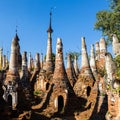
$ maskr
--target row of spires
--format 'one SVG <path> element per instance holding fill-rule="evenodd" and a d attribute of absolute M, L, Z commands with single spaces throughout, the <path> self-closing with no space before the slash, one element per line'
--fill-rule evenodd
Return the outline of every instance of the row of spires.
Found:
<path fill-rule="evenodd" d="M 90 63 L 89 65 L 89 60 L 87 52 L 87 50 L 85 42 L 85 38 L 83 36 L 82 38 L 82 54 L 81 65 L 81 69 L 87 68 L 91 68 L 89 67 L 91 66 L 92 71 L 96 71 L 95 60 L 97 60 L 103 57 L 104 54 L 98 54 L 103 52 L 104 53 L 106 52 L 106 48 L 105 39 L 102 38 L 100 41 L 100 45 L 97 41 L 96 46 L 96 57 L 95 59 L 94 47 L 92 44 L 91 48 Z M 20 51 L 19 40 L 17 33 L 16 31 L 16 34 L 12 42 L 11 49 L 11 54 L 9 66 L 9 70 L 14 72 L 12 73 L 14 73 L 17 71 L 15 70 L 19 68 L 22 63 L 23 66 L 27 66 L 27 54 L 25 51 L 22 56 L 24 57 L 21 57 Z M 45 70 L 50 72 L 50 70 L 53 74 L 54 69 L 54 65 L 52 59 L 52 35 L 51 35 L 53 31 L 52 29 L 51 22 L 51 17 L 52 13 L 50 13 L 50 22 L 49 27 L 47 31 L 48 33 L 48 40 L 47 47 L 46 58 L 44 66 L 42 64 L 43 69 L 45 69 Z M 41 65 L 40 61 L 40 57 L 38 52 L 36 55 L 35 65 L 34 65 L 32 57 L 31 59 L 31 54 L 29 54 L 28 65 L 28 69 L 31 69 L 32 67 L 33 66 L 37 68 L 37 66 L 39 70 L 40 69 L 40 65 Z M 77 75 L 79 71 L 79 68 L 77 62 L 76 55 L 75 57 L 74 64 L 74 68 Z M 70 60 L 70 55 L 68 55 L 68 59 L 67 68 L 71 67 L 70 66 L 71 61 Z M 84 73 L 91 74 L 91 70 L 88 69 L 88 70 Z M 1 51 L 0 58 L 3 56 L 2 55 L 2 48 Z M 0 60 L 1 65 L 2 60 L 0 59 Z M 25 67 L 24 69 L 26 69 Z M 16 57 L 17 56 L 19 57 Z M 22 59 L 22 62 L 21 60 Z M 43 64 L 43 61 L 42 62 Z"/>
<path fill-rule="evenodd" d="M 33 63 L 30 62 L 32 62 L 31 55 L 29 55 L 29 63 L 27 66 L 27 52 L 24 52 L 22 56 L 20 54 L 20 47 L 18 41 L 18 36 L 16 35 L 17 36 L 13 39 L 11 47 L 11 53 L 9 67 L 9 71 L 13 71 L 12 72 L 14 75 L 18 70 L 20 62 L 22 65 L 22 70 L 25 71 L 28 69 L 30 69 Z M 82 39 L 82 50 L 81 67 L 81 73 L 83 70 L 84 74 L 88 75 L 86 74 L 92 75 L 92 72 L 96 74 L 95 55 L 94 50 L 94 45 L 91 46 L 90 63 L 89 62 L 85 40 L 84 36 Z M 54 69 L 54 67 L 52 59 L 52 44 L 51 39 L 48 38 L 48 42 L 46 58 L 45 65 L 44 63 L 43 69 L 45 69 L 45 70 L 53 73 Z M 68 73 L 73 74 L 72 77 L 73 75 L 75 80 L 76 77 L 74 75 L 75 72 L 77 76 L 79 72 L 79 68 L 78 66 L 76 56 L 74 60 L 74 66 L 71 60 L 71 57 L 69 53 L 68 58 L 67 66 L 66 71 L 67 69 Z M 60 55 L 58 54 L 62 52 L 63 44 L 62 46 L 62 41 L 59 37 L 58 40 L 58 42 L 56 48 L 56 57 L 55 66 L 59 61 Z M 102 41 L 100 45 L 102 46 L 101 51 L 100 49 L 101 54 L 98 54 L 100 58 L 104 58 L 102 57 L 104 56 L 106 51 L 106 47 L 105 44 L 104 39 L 101 39 L 101 41 Z M 34 64 L 35 69 L 36 69 L 40 70 L 41 66 L 39 53 L 37 53 L 35 59 L 35 66 Z M 63 61 L 63 55 L 61 54 L 62 56 L 61 61 Z M 98 51 L 98 42 L 97 44 L 97 49 Z M 19 63 L 21 57 L 22 59 L 21 63 L 20 61 Z M 73 83 L 74 85 L 75 81 L 74 79 L 72 85 Z M 97 57 L 96 57 L 97 60 L 99 58 Z M 62 67 L 62 64 L 61 66 L 58 67 Z M 97 51 L 95 52 L 97 53 Z M 73 69 L 74 67 L 74 71 Z M 104 45 L 101 45 L 102 44 Z"/>
<path fill-rule="evenodd" d="M 82 37 L 81 40 L 82 44 L 81 49 L 81 68 L 78 67 L 77 59 L 75 55 L 74 62 L 71 60 L 71 56 L 72 55 L 68 54 L 67 59 L 67 65 L 66 69 L 64 64 L 63 49 L 63 45 L 61 37 L 57 39 L 56 48 L 55 64 L 53 63 L 52 56 L 52 31 L 53 33 L 51 21 L 52 14 L 50 11 L 50 22 L 48 30 L 47 29 L 48 35 L 48 39 L 46 55 L 46 59 L 43 65 L 43 60 L 41 63 L 39 53 L 36 54 L 35 59 L 35 63 L 33 63 L 33 60 L 30 53 L 27 61 L 27 52 L 23 52 L 22 56 L 21 57 L 20 50 L 19 39 L 17 33 L 12 41 L 10 57 L 9 68 L 6 72 L 5 80 L 3 82 L 4 95 L 3 96 L 6 101 L 8 101 L 8 96 L 11 95 L 12 97 L 12 109 L 16 109 L 16 107 L 18 103 L 18 91 L 21 92 L 23 88 L 19 89 L 20 83 L 21 83 L 23 87 L 25 82 L 26 87 L 25 85 L 23 92 L 28 87 L 28 83 L 26 86 L 26 80 L 28 80 L 31 86 L 33 91 L 31 92 L 34 92 L 34 88 L 35 84 L 38 88 L 44 88 L 47 83 L 51 84 L 51 96 L 50 96 L 48 101 L 51 102 L 52 106 L 51 105 L 52 109 L 54 105 L 55 109 L 58 105 L 57 104 L 57 99 L 62 98 L 63 102 L 64 108 L 67 106 L 68 108 L 72 107 L 76 107 L 70 102 L 76 103 L 78 107 L 79 103 L 75 97 L 75 93 L 77 93 L 76 91 L 80 92 L 81 88 L 92 88 L 94 84 L 94 80 L 98 80 L 97 77 L 97 68 L 96 61 L 102 62 L 100 63 L 104 68 L 103 62 L 105 65 L 105 57 L 107 50 L 105 40 L 106 39 L 102 38 L 101 37 L 100 42 L 95 43 L 96 51 L 94 49 L 94 45 L 91 45 L 90 56 L 90 60 L 87 52 L 87 48 L 85 40 L 85 37 Z M 107 71 L 108 77 L 111 78 L 113 72 L 112 70 L 112 65 L 114 64 L 109 65 L 109 59 L 107 59 L 108 61 L 106 69 Z M 114 49 L 116 50 L 115 45 L 117 45 L 117 40 L 114 35 L 114 39 L 113 39 L 115 44 L 113 45 Z M 45 73 L 47 76 L 51 75 L 49 79 L 44 78 L 44 75 L 41 73 Z M 2 63 L 2 52 L 0 52 L 0 63 Z M 117 55 L 120 51 L 114 51 Z M 30 93 L 30 89 L 28 89 L 27 94 Z M 29 76 L 30 71 L 31 72 L 31 76 L 29 78 Z M 37 107 L 33 106 L 32 109 L 36 108 Z M 32 68 L 34 68 L 34 71 L 32 71 Z M 41 75 L 43 75 L 43 78 L 41 78 Z M 86 78 L 83 80 L 82 82 L 82 78 Z M 88 91 L 86 95 L 89 95 Z M 47 90 L 49 89 L 45 89 L 43 90 Z M 48 106 L 49 107 L 50 103 Z"/>

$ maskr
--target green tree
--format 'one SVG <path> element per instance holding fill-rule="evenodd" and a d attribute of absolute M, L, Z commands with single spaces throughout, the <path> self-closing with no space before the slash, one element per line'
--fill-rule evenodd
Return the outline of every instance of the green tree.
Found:
<path fill-rule="evenodd" d="M 74 61 L 74 58 L 76 55 L 77 61 L 78 59 L 81 54 L 81 52 L 74 52 L 76 51 L 72 52 L 74 51 L 70 51 L 66 53 L 65 59 L 67 59 L 67 55 L 70 54 L 71 56 L 71 60 Z"/>
<path fill-rule="evenodd" d="M 112 42 L 112 36 L 110 35 L 115 34 L 116 34 L 119 40 L 120 40 L 120 0 L 110 0 L 110 10 L 105 10 L 99 11 L 96 15 L 97 20 L 94 26 L 95 29 L 101 31 L 103 36 L 104 36 L 108 39 L 106 39 L 106 43 L 109 44 Z"/>

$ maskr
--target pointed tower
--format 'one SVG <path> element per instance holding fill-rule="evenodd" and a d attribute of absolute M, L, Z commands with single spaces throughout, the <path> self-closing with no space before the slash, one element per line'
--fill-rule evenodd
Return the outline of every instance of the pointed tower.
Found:
<path fill-rule="evenodd" d="M 101 38 L 100 41 L 99 45 L 100 43 L 100 58 L 105 58 L 105 53 L 107 52 L 106 43 L 104 38 Z"/>
<path fill-rule="evenodd" d="M 8 52 L 7 50 L 6 59 L 6 70 L 9 66 L 9 62 L 8 57 Z"/>
<path fill-rule="evenodd" d="M 18 65 L 19 61 L 19 47 L 20 49 L 19 43 L 19 39 L 17 33 L 16 34 L 12 42 L 11 49 L 10 61 L 9 68 L 9 72 L 10 72 L 15 75 L 19 74 L 18 73 L 18 71 L 19 63 Z"/>
<path fill-rule="evenodd" d="M 94 82 L 94 77 L 91 69 L 90 66 L 88 57 L 86 43 L 85 44 L 85 39 L 86 38 L 82 37 L 82 52 L 81 50 L 82 55 L 81 58 L 82 56 L 81 61 L 81 70 L 79 74 L 78 79 L 74 86 L 74 90 L 77 96 L 83 96 L 83 98 L 85 98 L 89 96 L 91 91 L 92 86 L 93 88 Z"/>
<path fill-rule="evenodd" d="M 115 70 L 116 72 L 117 67 L 111 54 L 111 52 L 110 54 L 109 52 L 105 54 L 105 66 L 107 77 L 107 81 L 108 83 L 112 83 L 114 79 L 115 75 L 114 77 L 115 74 Z"/>
<path fill-rule="evenodd" d="M 7 65 L 6 64 L 6 55 L 3 55 L 3 60 L 2 69 L 5 69 Z"/>
<path fill-rule="evenodd" d="M 67 66 L 66 70 L 68 78 L 72 87 L 73 87 L 76 81 L 75 76 L 75 71 L 73 67 L 73 64 L 71 60 L 71 56 L 72 55 L 68 54 L 67 59 Z"/>
<path fill-rule="evenodd" d="M 43 61 L 44 63 L 43 58 L 43 53 L 41 53 L 41 57 L 40 64 L 41 69 L 43 69 Z"/>
<path fill-rule="evenodd" d="M 28 77 L 28 71 L 27 66 L 28 68 L 27 61 L 27 52 L 25 50 L 22 55 L 22 72 L 21 77 Z"/>
<path fill-rule="evenodd" d="M 24 51 L 22 57 L 22 70 L 25 71 L 27 70 L 27 53 L 28 52 Z"/>
<path fill-rule="evenodd" d="M 32 59 L 31 52 L 29 52 L 28 59 L 28 70 L 31 71 L 32 67 Z"/>
<path fill-rule="evenodd" d="M 55 111 L 56 109 L 56 112 L 63 112 L 66 108 L 66 106 L 69 102 L 69 100 L 72 101 L 72 99 L 75 99 L 74 92 L 67 77 L 67 76 L 64 65 L 63 58 L 63 46 L 62 41 L 59 37 L 57 40 L 56 51 L 55 66 L 55 68 L 53 76 L 53 83 L 54 85 L 53 90 L 50 100 L 50 102 L 53 109 L 53 106 Z M 69 107 L 73 107 L 71 106 L 69 105 Z"/>
<path fill-rule="evenodd" d="M 103 70 L 104 72 L 105 62 L 105 55 L 107 51 L 105 39 L 103 38 L 101 38 L 99 43 L 100 51 L 99 57 L 100 57 L 98 61 L 95 63 L 97 63 L 97 67 L 98 69 L 96 70 Z M 99 72 L 97 72 L 101 74 L 98 75 L 104 75 Z"/>
<path fill-rule="evenodd" d="M 115 56 L 120 55 L 120 44 L 118 39 L 115 33 L 114 35 L 113 33 L 112 38 L 113 42 L 112 43 L 112 48 L 115 55 Z"/>
<path fill-rule="evenodd" d="M 35 60 L 35 69 L 36 71 L 40 71 L 40 57 L 39 53 L 36 53 Z"/>
<path fill-rule="evenodd" d="M 22 55 L 22 69 L 20 73 L 20 86 L 19 84 L 20 88 L 19 89 L 21 92 L 22 93 L 24 88 L 26 88 L 27 89 L 29 85 L 30 81 L 29 83 L 30 76 L 30 72 L 29 74 L 28 67 L 27 57 L 27 53 L 25 50 Z"/>
<path fill-rule="evenodd" d="M 62 80 L 67 79 L 67 75 L 65 69 L 63 59 L 63 53 L 62 49 L 63 51 L 63 46 L 62 41 L 59 37 L 57 40 L 56 51 L 55 65 L 55 68 L 53 78 L 54 80 L 59 78 L 60 79 Z M 59 73 L 59 77 L 58 75 Z"/>
<path fill-rule="evenodd" d="M 3 48 L 0 48 L 0 70 L 2 70 L 3 60 Z"/>
<path fill-rule="evenodd" d="M 100 59 L 100 51 L 99 42 L 96 42 L 95 46 L 96 50 L 96 54 L 95 59 L 98 60 Z"/>
<path fill-rule="evenodd" d="M 45 70 L 48 72 L 52 72 L 53 73 L 54 68 L 52 58 L 52 34 L 53 30 L 52 29 L 51 22 L 52 12 L 50 12 L 50 22 L 49 27 L 47 31 L 48 33 L 48 37 L 47 50 L 46 57 Z"/>
<path fill-rule="evenodd" d="M 77 77 L 79 73 L 78 63 L 77 62 L 77 58 L 78 57 L 74 56 L 74 67 L 76 75 Z"/>
<path fill-rule="evenodd" d="M 87 51 L 86 43 L 85 42 L 85 38 L 83 37 L 81 38 L 82 42 L 82 50 L 81 54 L 82 52 L 81 61 L 81 72 L 83 76 L 88 76 L 93 77 L 92 73 L 89 62 Z"/>
<path fill-rule="evenodd" d="M 36 82 L 39 75 L 40 69 L 40 58 L 39 53 L 36 53 L 35 60 L 35 64 L 34 68 L 35 68 L 30 79 L 32 91 L 33 91 L 38 87 L 35 87 L 39 85 L 34 85 L 38 82 Z"/>
<path fill-rule="evenodd" d="M 19 66 L 18 62 L 19 58 L 18 60 L 19 52 L 19 47 L 20 49 L 19 43 L 19 39 L 17 33 L 16 34 L 13 40 L 12 39 L 11 51 L 10 58 L 9 69 L 6 75 L 6 79 L 5 79 L 3 87 L 4 89 L 4 95 L 3 95 L 5 100 L 6 100 L 9 105 L 9 108 L 10 106 L 13 110 L 17 108 L 16 107 L 18 103 L 18 93 L 17 89 L 18 87 L 18 83 L 20 79 L 19 77 L 18 66 L 19 68 L 18 64 Z"/>
<path fill-rule="evenodd" d="M 66 80 L 67 79 L 67 75 L 65 69 L 63 59 L 63 53 L 62 49 L 63 51 L 63 46 L 62 41 L 59 37 L 57 40 L 56 51 L 55 65 L 55 68 L 53 78 L 55 81 L 56 83 L 57 81 L 55 80 L 59 78 L 61 80 Z M 60 80 L 59 82 L 61 82 Z"/>
<path fill-rule="evenodd" d="M 20 51 L 20 45 L 18 43 L 17 48 L 17 53 L 18 65 L 18 69 L 21 69 L 22 63 L 22 57 Z M 16 28 L 16 36 L 15 37 L 16 41 L 20 42 L 19 41 L 19 38 L 17 34 L 17 25 Z"/>
<path fill-rule="evenodd" d="M 91 47 L 90 56 L 90 66 L 94 76 L 95 78 L 97 74 L 97 72 L 95 60 L 95 54 L 94 49 L 94 45 L 92 43 Z"/>

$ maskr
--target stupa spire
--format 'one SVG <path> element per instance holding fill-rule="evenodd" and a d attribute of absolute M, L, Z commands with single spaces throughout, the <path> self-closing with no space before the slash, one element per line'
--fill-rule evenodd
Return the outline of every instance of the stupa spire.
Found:
<path fill-rule="evenodd" d="M 97 71 L 96 66 L 95 57 L 94 44 L 91 45 L 90 56 L 90 66 L 94 76 L 95 78 L 97 75 Z"/>
<path fill-rule="evenodd" d="M 75 54 L 74 59 L 74 67 L 76 75 L 78 76 L 79 72 L 79 70 L 77 60 L 77 56 Z"/>
<path fill-rule="evenodd" d="M 52 33 L 53 32 L 52 25 L 52 10 L 50 10 L 50 20 L 49 27 L 47 31 L 48 33 Z"/>
<path fill-rule="evenodd" d="M 88 68 L 90 68 L 89 60 L 88 57 L 86 45 L 85 41 L 85 37 L 83 37 L 81 38 L 82 42 L 82 58 L 81 65 L 81 69 Z"/>
<path fill-rule="evenodd" d="M 75 71 L 73 65 L 73 63 L 71 59 L 71 54 L 68 54 L 67 59 L 67 66 L 66 70 L 68 78 L 72 87 L 73 87 L 76 81 L 75 78 L 76 74 L 75 76 Z"/>
<path fill-rule="evenodd" d="M 67 76 L 66 71 L 64 66 L 63 57 L 63 46 L 61 38 L 59 38 L 57 39 L 56 52 L 55 65 L 54 76 L 53 74 L 53 79 L 55 79 L 59 77 L 60 80 L 61 78 L 61 80 L 65 78 L 66 80 Z M 58 76 L 58 74 L 59 74 L 59 75 Z"/>
<path fill-rule="evenodd" d="M 50 10 L 50 23 L 49 27 L 47 31 L 48 33 L 48 37 L 47 50 L 46 57 L 45 70 L 48 71 L 53 72 L 54 66 L 53 67 L 52 54 L 52 39 L 51 34 L 53 31 L 51 25 L 51 19 L 52 13 Z"/>
<path fill-rule="evenodd" d="M 35 60 L 35 67 L 36 71 L 39 71 L 40 69 L 40 54 L 38 53 L 36 53 Z"/>
<path fill-rule="evenodd" d="M 82 52 L 81 50 L 82 55 L 81 58 L 82 56 L 81 60 L 82 58 L 81 63 L 81 70 L 83 71 L 81 71 L 84 76 L 89 76 L 94 77 L 92 75 L 92 71 L 91 70 L 89 61 L 88 56 L 87 49 L 85 41 L 85 37 L 83 37 L 81 38 L 82 42 Z"/>

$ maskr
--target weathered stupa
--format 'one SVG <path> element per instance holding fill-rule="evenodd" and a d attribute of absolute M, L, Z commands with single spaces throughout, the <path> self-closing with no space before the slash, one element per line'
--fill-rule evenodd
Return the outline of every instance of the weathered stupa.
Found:
<path fill-rule="evenodd" d="M 105 57 L 105 53 L 107 52 L 106 43 L 104 38 L 101 38 L 100 41 L 99 46 L 100 44 L 100 59 L 104 59 Z"/>
<path fill-rule="evenodd" d="M 81 58 L 82 56 L 81 61 L 81 68 L 78 79 L 74 86 L 74 90 L 77 96 L 81 96 L 86 97 L 90 95 L 91 88 L 94 84 L 94 77 L 91 69 L 90 66 L 88 57 L 86 43 L 85 44 L 85 39 L 86 38 L 82 37 L 82 49 L 81 54 L 82 54 Z"/>
<path fill-rule="evenodd" d="M 22 78 L 23 76 L 28 77 L 28 71 L 27 58 L 27 52 L 25 52 L 27 51 L 23 52 L 22 57 L 22 69 L 20 77 Z"/>
<path fill-rule="evenodd" d="M 97 76 L 97 71 L 95 58 L 94 45 L 91 45 L 90 58 L 90 66 L 93 74 L 96 79 Z"/>
<path fill-rule="evenodd" d="M 46 55 L 45 68 L 46 72 L 52 72 L 53 74 L 54 69 L 54 65 L 52 59 L 52 35 L 51 37 L 53 30 L 51 24 L 51 18 L 52 14 L 50 11 L 50 22 L 49 27 L 47 31 L 48 33 L 48 37 L 47 50 Z"/>
<path fill-rule="evenodd" d="M 100 49 L 99 42 L 96 42 L 95 45 L 95 51 L 96 49 L 95 54 L 96 52 L 95 56 L 95 59 L 98 60 L 100 59 Z"/>
<path fill-rule="evenodd" d="M 39 53 L 36 53 L 35 60 L 35 69 L 36 71 L 40 71 L 41 66 L 40 65 L 40 57 Z"/>
<path fill-rule="evenodd" d="M 29 52 L 28 57 L 28 69 L 31 73 L 32 67 L 32 59 L 31 52 Z"/>
<path fill-rule="evenodd" d="M 4 69 L 3 68 L 3 48 L 0 48 L 0 70 Z"/>
<path fill-rule="evenodd" d="M 17 92 L 18 87 L 18 83 L 20 79 L 18 70 L 19 64 L 18 64 L 20 52 L 19 54 L 20 47 L 19 44 L 19 39 L 17 33 L 16 34 L 12 42 L 11 49 L 10 60 L 9 69 L 6 75 L 6 79 L 5 79 L 3 87 L 4 89 L 4 95 L 3 95 L 5 100 L 6 100 L 9 106 L 9 108 L 10 106 L 12 110 L 13 108 L 13 110 L 17 108 L 16 107 L 18 103 L 18 90 Z"/>
<path fill-rule="evenodd" d="M 91 79 L 93 77 L 92 72 L 90 66 L 89 59 L 88 58 L 87 49 L 85 41 L 85 38 L 84 37 L 80 38 L 82 39 L 82 49 L 81 54 L 82 52 L 81 59 L 81 75 L 84 76 L 89 76 Z"/>
<path fill-rule="evenodd" d="M 76 76 L 75 72 L 72 61 L 71 60 L 71 56 L 72 55 L 68 54 L 67 59 L 67 66 L 66 70 L 68 78 L 72 87 L 73 87 L 76 81 Z"/>
<path fill-rule="evenodd" d="M 63 59 L 63 46 L 62 41 L 59 37 L 57 40 L 56 51 L 55 66 L 55 68 L 53 76 L 53 91 L 50 98 L 50 105 L 54 110 L 54 112 L 63 113 L 67 110 L 66 109 L 68 110 L 68 107 L 71 108 L 71 112 L 73 107 L 74 108 L 77 106 L 72 105 L 76 102 L 75 100 L 76 98 L 73 90 L 68 79 L 64 64 Z"/>
<path fill-rule="evenodd" d="M 77 56 L 75 54 L 74 59 L 74 67 L 76 75 L 77 77 L 79 73 L 79 69 L 77 60 Z"/>
<path fill-rule="evenodd" d="M 120 55 L 120 43 L 115 33 L 114 35 L 113 33 L 112 38 L 113 42 L 112 43 L 113 51 L 115 55 L 115 56 Z"/>
<path fill-rule="evenodd" d="M 107 91 L 108 101 L 108 110 L 109 114 L 106 114 L 106 119 L 108 120 L 112 118 L 112 120 L 119 120 L 120 118 L 120 93 L 119 89 L 120 87 L 120 83 L 119 78 L 118 80 L 115 76 L 115 74 L 117 67 L 115 63 L 111 54 L 110 53 L 106 53 L 105 60 L 106 76 L 106 86 L 107 90 L 105 91 Z"/>

